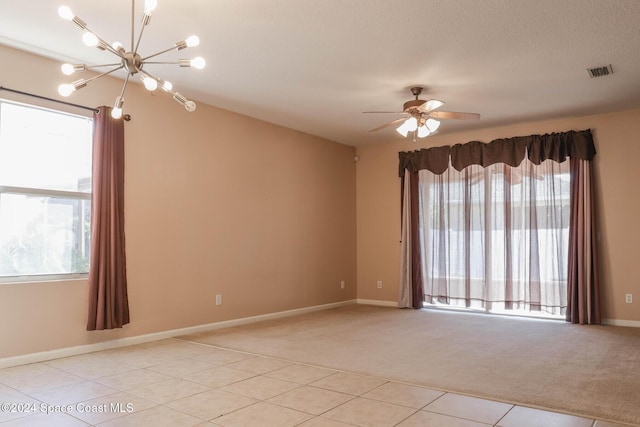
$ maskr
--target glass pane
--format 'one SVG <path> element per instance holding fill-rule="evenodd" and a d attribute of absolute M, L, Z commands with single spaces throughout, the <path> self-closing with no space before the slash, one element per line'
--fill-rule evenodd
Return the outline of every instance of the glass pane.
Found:
<path fill-rule="evenodd" d="M 40 188 L 54 190 L 91 192 L 91 161 L 92 121 L 88 118 L 59 113 L 37 108 L 2 102 L 0 106 L 0 185 L 19 187 Z"/>
<path fill-rule="evenodd" d="M 10 194 L 0 194 L 0 276 L 43 275 L 70 273 L 88 273 L 90 245 L 90 200 L 69 199 Z"/>

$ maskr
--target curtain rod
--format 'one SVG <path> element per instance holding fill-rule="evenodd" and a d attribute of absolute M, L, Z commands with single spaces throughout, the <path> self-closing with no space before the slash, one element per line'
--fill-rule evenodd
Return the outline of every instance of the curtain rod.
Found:
<path fill-rule="evenodd" d="M 10 92 L 17 94 L 23 95 L 49 101 L 66 105 L 87 110 L 95 112 L 95 113 L 99 113 L 99 110 L 95 108 L 59 100 L 30 93 L 13 89 L 8 88 L 0 85 L 0 91 L 4 90 Z"/>

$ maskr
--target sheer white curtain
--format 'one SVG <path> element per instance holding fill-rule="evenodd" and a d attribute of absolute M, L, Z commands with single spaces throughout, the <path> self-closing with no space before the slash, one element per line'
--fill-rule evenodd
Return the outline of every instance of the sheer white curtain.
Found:
<path fill-rule="evenodd" d="M 450 166 L 443 174 L 436 174 L 425 169 L 419 171 L 419 210 L 421 270 L 426 303 L 437 303 L 495 311 L 511 310 L 542 311 L 555 315 L 565 314 L 567 303 L 567 266 L 570 208 L 570 179 L 569 160 L 560 163 L 547 159 L 537 166 L 525 157 L 520 166 L 511 167 L 500 162 L 486 167 L 471 165 L 459 171 Z"/>

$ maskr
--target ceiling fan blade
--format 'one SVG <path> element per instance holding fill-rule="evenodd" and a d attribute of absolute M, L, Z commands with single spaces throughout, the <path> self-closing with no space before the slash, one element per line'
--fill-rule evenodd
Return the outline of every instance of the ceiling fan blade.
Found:
<path fill-rule="evenodd" d="M 407 118 L 404 117 L 400 118 L 384 124 L 380 126 L 369 131 L 370 132 L 374 132 L 385 128 L 401 122 L 407 120 L 405 119 Z"/>
<path fill-rule="evenodd" d="M 366 111 L 362 113 L 365 114 L 378 113 L 391 114 L 407 114 L 406 112 L 400 111 Z"/>
<path fill-rule="evenodd" d="M 455 112 L 439 111 L 429 112 L 429 117 L 437 119 L 471 119 L 476 120 L 480 119 L 480 114 L 474 113 Z"/>
<path fill-rule="evenodd" d="M 435 99 L 432 99 L 428 100 L 418 107 L 418 111 L 419 110 L 423 112 L 429 112 L 436 109 L 440 108 L 445 103 L 443 102 Z"/>

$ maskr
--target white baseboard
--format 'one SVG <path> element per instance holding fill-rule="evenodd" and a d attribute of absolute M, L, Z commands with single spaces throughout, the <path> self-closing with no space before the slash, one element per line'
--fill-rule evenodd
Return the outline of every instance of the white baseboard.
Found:
<path fill-rule="evenodd" d="M 632 321 L 613 319 L 603 319 L 601 324 L 607 325 L 618 326 L 633 327 L 640 328 L 640 321 Z"/>
<path fill-rule="evenodd" d="M 142 335 L 111 340 L 98 343 L 64 348 L 4 358 L 0 358 L 0 369 L 15 366 L 39 362 L 105 350 L 140 344 L 183 335 L 205 332 L 235 326 L 243 325 L 273 319 L 281 318 L 335 308 L 356 304 L 358 300 L 348 300 L 339 302 L 284 311 L 218 322 L 190 327 L 159 332 Z"/>
<path fill-rule="evenodd" d="M 391 307 L 398 307 L 398 302 L 392 301 L 375 300 L 367 299 L 358 299 L 356 300 L 357 304 L 370 305 L 380 306 Z"/>

